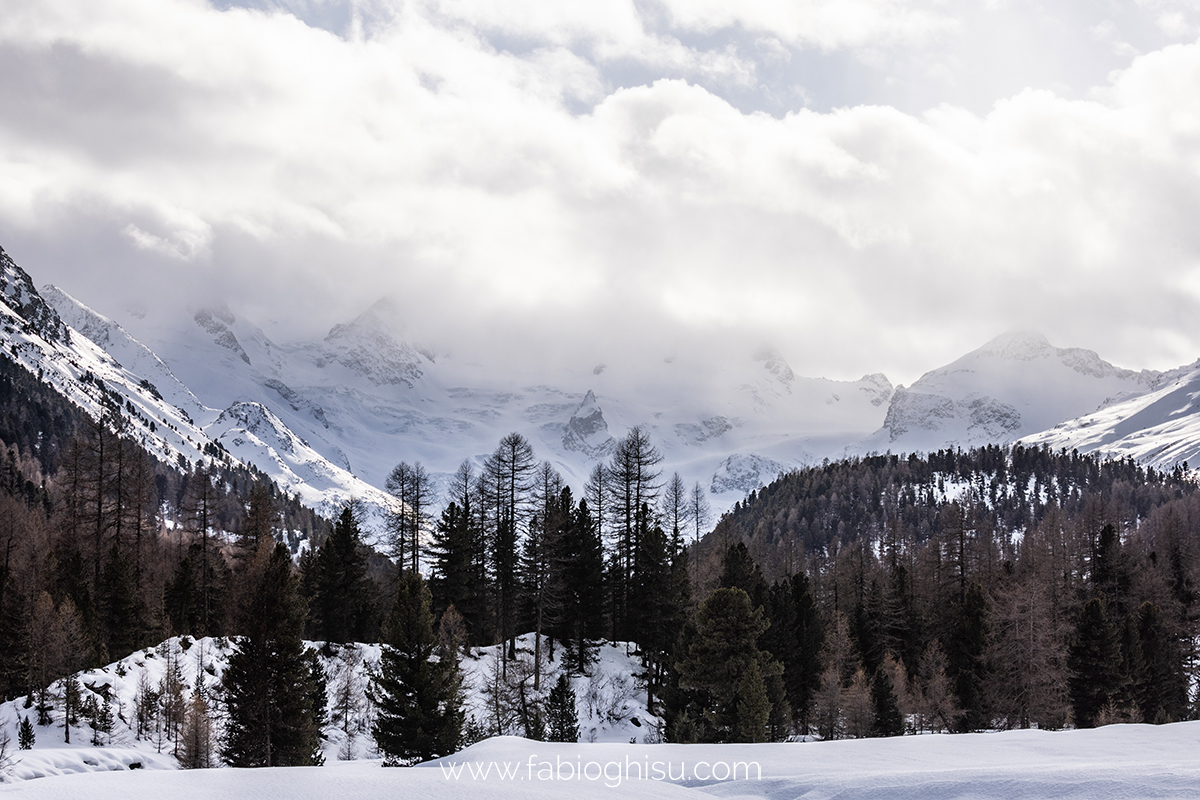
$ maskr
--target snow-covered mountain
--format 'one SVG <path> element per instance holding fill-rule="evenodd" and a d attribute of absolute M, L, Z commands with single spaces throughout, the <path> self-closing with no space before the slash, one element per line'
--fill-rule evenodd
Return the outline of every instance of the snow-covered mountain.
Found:
<path fill-rule="evenodd" d="M 1022 442 L 1029 445 L 1046 445 L 1054 449 L 1077 449 L 1081 452 L 1097 452 L 1109 457 L 1131 457 L 1141 464 L 1167 469 L 1186 461 L 1192 468 L 1200 466 L 1200 360 L 1191 365 L 1164 373 L 1148 391 L 1108 405 L 1094 412 L 1058 424 L 1049 429 L 1022 438 Z"/>
<path fill-rule="evenodd" d="M 1138 372 L 1115 367 L 1090 350 L 1054 347 L 1041 334 L 1030 332 L 1007 332 L 944 367 L 928 372 L 909 387 L 898 386 L 892 396 L 882 428 L 857 446 L 860 451 L 925 452 L 948 446 L 970 447 L 986 444 L 1004 444 L 1154 389 L 1163 377 L 1161 373 L 1145 370 Z"/>
<path fill-rule="evenodd" d="M 1132 455 L 1160 466 L 1200 459 L 1200 421 L 1192 421 L 1192 400 L 1200 388 L 1200 363 L 1166 373 L 1117 368 L 1087 349 L 1054 347 L 1040 333 L 1009 332 L 903 388 L 877 372 L 852 382 L 803 377 L 774 349 L 719 362 L 707 353 L 676 353 L 646 370 L 618 360 L 543 373 L 499 374 L 487 365 L 410 344 L 395 305 L 384 299 L 316 340 L 276 342 L 257 325 L 225 307 L 203 308 L 164 323 L 134 313 L 120 325 L 53 285 L 36 292 L 29 277 L 0 250 L 6 350 L 96 417 L 114 404 L 140 422 L 133 430 L 149 449 L 166 459 L 196 461 L 210 444 L 265 472 L 309 505 L 332 516 L 349 497 L 363 498 L 373 515 L 367 526 L 378 534 L 391 500 L 380 489 L 398 461 L 420 461 L 436 479 L 449 477 L 464 458 L 480 463 L 506 433 L 518 431 L 578 489 L 632 426 L 641 425 L 664 456 L 663 471 L 705 486 L 718 513 L 788 469 L 842 456 L 875 452 L 909 452 L 1021 441 Z"/>
<path fill-rule="evenodd" d="M 239 402 L 223 411 L 204 405 L 155 353 L 132 337 L 121 325 L 93 311 L 60 289 L 49 287 L 38 293 L 28 275 L 0 248 L 0 339 L 7 354 L 98 421 L 107 416 L 161 460 L 182 466 L 230 454 L 237 462 L 253 464 L 277 482 L 280 488 L 299 495 L 302 501 L 327 516 L 334 516 L 351 497 L 363 499 L 371 524 L 378 530 L 392 498 L 319 455 L 267 408 Z"/>
<path fill-rule="evenodd" d="M 451 475 L 464 458 L 480 462 L 507 432 L 518 431 L 531 441 L 539 458 L 549 460 L 572 485 L 582 486 L 594 464 L 609 457 L 617 440 L 635 425 L 643 425 L 663 453 L 665 474 L 678 471 L 689 485 L 696 480 L 713 493 L 714 506 L 721 510 L 783 470 L 835 455 L 846 443 L 867 435 L 882 423 L 892 387 L 884 375 L 869 375 L 856 382 L 799 377 L 777 351 L 768 349 L 734 363 L 711 363 L 702 353 L 665 358 L 653 374 L 637 373 L 620 361 L 531 376 L 498 375 L 485 366 L 410 344 L 399 332 L 404 326 L 393 305 L 384 299 L 319 340 L 275 342 L 255 324 L 222 308 L 196 311 L 191 318 L 157 324 L 134 317 L 128 324 L 210 408 L 227 408 L 240 402 L 268 408 L 317 453 L 377 487 L 399 461 L 420 461 L 436 478 Z M 728 463 L 772 464 L 763 470 L 729 469 Z"/>

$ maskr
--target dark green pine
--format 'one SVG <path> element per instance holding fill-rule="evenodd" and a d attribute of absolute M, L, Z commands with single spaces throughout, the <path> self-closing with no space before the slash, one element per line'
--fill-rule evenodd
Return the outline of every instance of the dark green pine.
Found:
<path fill-rule="evenodd" d="M 366 641 L 370 638 L 374 608 L 373 587 L 368 576 L 367 562 L 363 552 L 359 528 L 348 505 L 342 511 L 331 534 L 322 545 L 311 565 L 314 572 L 312 584 L 314 593 L 311 609 L 315 622 L 315 632 L 318 639 L 330 642 Z"/>
<path fill-rule="evenodd" d="M 872 730 L 874 736 L 884 737 L 899 736 L 903 734 L 904 730 L 903 718 L 900 712 L 892 680 L 885 669 L 881 668 L 875 672 L 871 687 L 871 696 L 874 713 L 874 719 Z"/>
<path fill-rule="evenodd" d="M 373 678 L 369 693 L 378 711 L 371 731 L 387 766 L 404 766 L 450 754 L 457 749 L 461 736 L 463 717 L 457 686 L 457 665 L 450 654 L 443 653 L 444 658 L 436 658 L 437 642 L 434 634 L 429 592 L 419 574 L 408 569 L 401 577 L 395 602 L 385 625 L 379 673 Z"/>
<path fill-rule="evenodd" d="M 548 727 L 548 741 L 561 742 L 577 742 L 579 738 L 579 727 L 575 693 L 566 674 L 561 672 L 548 697 L 546 710 Z"/>
<path fill-rule="evenodd" d="M 1068 652 L 1068 690 L 1076 727 L 1081 728 L 1093 727 L 1101 711 L 1108 703 L 1119 684 L 1120 654 L 1117 639 L 1108 621 L 1102 600 L 1093 597 L 1082 609 L 1076 628 L 1075 638 Z"/>
<path fill-rule="evenodd" d="M 262 547 L 250 568 L 248 579 L 255 582 L 243 624 L 244 636 L 240 638 L 223 676 L 228 712 L 222 754 L 227 763 L 234 767 L 294 766 L 311 765 L 320 761 L 317 695 L 311 657 L 306 652 L 301 637 L 305 612 L 287 548 L 281 545 Z"/>

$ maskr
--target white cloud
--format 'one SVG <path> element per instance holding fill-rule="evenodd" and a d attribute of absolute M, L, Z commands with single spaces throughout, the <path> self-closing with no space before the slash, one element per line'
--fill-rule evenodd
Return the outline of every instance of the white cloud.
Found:
<path fill-rule="evenodd" d="M 9 64 L 0 98 L 0 231 L 70 241 L 80 254 L 113 246 L 99 231 L 114 233 L 160 282 L 106 290 L 190 293 L 210 284 L 259 304 L 292 307 L 297 325 L 330 325 L 387 292 L 394 294 L 424 338 L 504 352 L 531 338 L 563 349 L 641 347 L 647 334 L 664 342 L 703 337 L 786 343 L 797 369 L 811 374 L 920 369 L 1018 323 L 1042 328 L 1057 342 L 1086 345 L 1133 366 L 1193 360 L 1200 333 L 1166 336 L 1163 321 L 1193 315 L 1199 300 L 1178 290 L 1180 269 L 1194 269 L 1200 247 L 1191 217 L 1200 185 L 1200 45 L 1178 45 L 1138 58 L 1090 101 L 1069 100 L 1046 90 L 1021 91 L 982 114 L 943 104 L 918 117 L 881 104 L 773 115 L 743 111 L 695 81 L 677 77 L 612 89 L 597 64 L 605 58 L 678 59 L 691 71 L 722 54 L 672 42 L 627 3 L 513 5 L 444 0 L 400 5 L 355 36 L 339 37 L 281 13 L 214 9 L 197 0 L 38 0 L 0 18 L 0 69 Z M 948 28 L 938 5 L 855 3 L 841 10 L 816 2 L 795 6 L 703 4 L 670 9 L 672 31 L 737 27 L 793 47 L 853 47 L 934 37 Z M 78 295 L 106 291 L 81 254 Z M 530 47 L 496 47 L 498 34 L 530 39 Z M 934 343 L 941 353 L 913 353 L 910 342 Z M 736 75 L 742 56 L 730 50 L 725 73 Z"/>
<path fill-rule="evenodd" d="M 744 0 L 735 4 L 719 0 L 662 0 L 674 24 L 684 29 L 706 32 L 737 26 L 755 33 L 771 35 L 798 47 L 815 47 L 827 50 L 898 44 L 918 44 L 954 31 L 958 25 L 944 4 L 935 2 L 911 2 L 907 0 L 793 0 L 787 3 L 776 0 Z"/>

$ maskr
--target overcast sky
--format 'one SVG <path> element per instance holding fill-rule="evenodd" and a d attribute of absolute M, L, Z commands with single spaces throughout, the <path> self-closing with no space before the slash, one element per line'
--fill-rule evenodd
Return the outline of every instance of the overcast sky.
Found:
<path fill-rule="evenodd" d="M 1200 0 L 737 0 L 0 0 L 0 244 L 40 282 L 52 282 L 120 321 L 130 308 L 185 310 L 219 299 L 282 336 L 318 336 L 387 294 L 395 300 L 410 339 L 498 364 L 620 357 L 622 353 L 747 352 L 772 344 L 799 374 L 845 378 L 879 370 L 904 383 L 1013 327 L 1040 329 L 1058 346 L 1084 346 L 1123 366 L 1167 368 L 1200 358 Z"/>

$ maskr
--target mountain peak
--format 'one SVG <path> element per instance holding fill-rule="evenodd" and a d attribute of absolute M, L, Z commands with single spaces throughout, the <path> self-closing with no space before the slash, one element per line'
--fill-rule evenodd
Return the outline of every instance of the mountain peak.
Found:
<path fill-rule="evenodd" d="M 338 323 L 333 326 L 325 338 L 328 343 L 349 337 L 366 335 L 375 338 L 382 338 L 394 341 L 399 341 L 395 324 L 399 317 L 399 310 L 394 300 L 386 295 L 374 303 L 348 323 Z"/>
<path fill-rule="evenodd" d="M 607 423 L 593 391 L 589 389 L 584 398 L 564 427 L 562 437 L 562 445 L 565 450 L 580 452 L 593 459 L 602 458 L 611 453 L 616 442 L 609 432 Z"/>
<path fill-rule="evenodd" d="M 348 369 L 364 376 L 375 385 L 404 385 L 412 389 L 423 374 L 421 361 L 423 357 L 432 362 L 433 358 L 418 351 L 398 336 L 395 325 L 399 312 L 390 297 L 383 297 L 349 323 L 334 325 L 324 340 L 329 350 L 328 360 L 338 362 Z"/>
<path fill-rule="evenodd" d="M 769 346 L 760 349 L 755 356 L 755 360 L 763 363 L 764 368 L 780 382 L 786 386 L 795 380 L 795 375 L 789 364 L 777 350 Z"/>
<path fill-rule="evenodd" d="M 979 348 L 976 352 L 1009 360 L 1031 360 L 1055 353 L 1056 349 L 1040 332 L 1025 330 L 1012 330 L 997 336 Z"/>
<path fill-rule="evenodd" d="M 67 327 L 56 312 L 38 293 L 29 275 L 20 267 L 0 247 L 0 301 L 4 302 L 20 316 L 39 334 L 50 341 L 69 345 L 70 339 Z"/>

